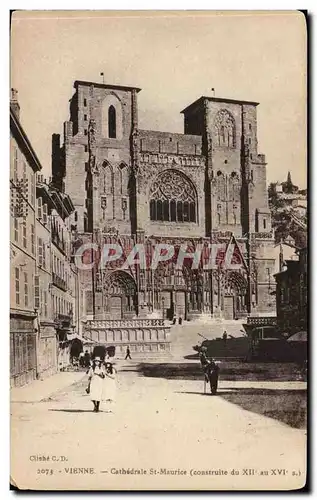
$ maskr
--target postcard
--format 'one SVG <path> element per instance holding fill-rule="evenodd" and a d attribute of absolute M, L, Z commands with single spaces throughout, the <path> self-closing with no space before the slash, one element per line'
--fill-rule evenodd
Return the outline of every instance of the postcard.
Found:
<path fill-rule="evenodd" d="M 19 11 L 11 13 L 10 175 L 10 277 L 11 487 L 21 490 L 145 491 L 298 490 L 306 485 L 307 424 L 307 20 L 301 11 Z"/>

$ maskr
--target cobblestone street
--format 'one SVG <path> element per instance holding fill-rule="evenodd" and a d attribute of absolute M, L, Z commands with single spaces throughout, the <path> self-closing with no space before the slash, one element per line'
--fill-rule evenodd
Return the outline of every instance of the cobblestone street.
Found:
<path fill-rule="evenodd" d="M 242 386 L 241 382 L 220 381 L 218 396 L 203 395 L 203 381 L 169 380 L 139 376 L 133 362 L 121 366 L 118 376 L 118 396 L 113 413 L 107 413 L 105 402 L 99 414 L 92 413 L 92 404 L 85 392 L 88 377 L 79 372 L 73 374 L 73 383 L 59 390 L 39 402 L 13 402 L 11 407 L 12 417 L 12 479 L 18 486 L 37 489 L 54 488 L 93 489 L 97 488 L 110 489 L 150 488 L 167 489 L 193 489 L 226 488 L 229 483 L 237 488 L 265 488 L 269 477 L 271 489 L 275 483 L 277 488 L 288 489 L 304 484 L 304 452 L 306 436 L 304 430 L 292 428 L 277 421 L 245 410 L 224 400 L 221 395 Z M 301 389 L 306 385 L 301 382 L 283 383 L 267 382 L 265 386 Z M 245 382 L 244 387 L 263 387 L 263 383 Z M 142 472 L 133 474 L 117 473 L 122 469 L 130 469 Z M 268 471 L 268 476 L 259 474 L 264 470 Z M 240 473 L 235 475 L 231 474 L 233 468 Z M 243 469 L 255 469 L 247 474 Z M 43 457 L 49 457 L 48 461 L 39 460 Z M 169 475 L 169 470 L 178 471 Z M 86 468 L 80 471 L 73 469 Z"/>

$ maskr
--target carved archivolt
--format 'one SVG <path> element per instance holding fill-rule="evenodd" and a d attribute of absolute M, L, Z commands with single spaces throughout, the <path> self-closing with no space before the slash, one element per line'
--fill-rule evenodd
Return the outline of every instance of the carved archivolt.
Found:
<path fill-rule="evenodd" d="M 136 284 L 132 276 L 125 272 L 120 271 L 116 271 L 107 276 L 105 280 L 105 290 L 107 294 L 111 295 L 115 294 L 119 295 L 134 296 L 136 293 Z"/>

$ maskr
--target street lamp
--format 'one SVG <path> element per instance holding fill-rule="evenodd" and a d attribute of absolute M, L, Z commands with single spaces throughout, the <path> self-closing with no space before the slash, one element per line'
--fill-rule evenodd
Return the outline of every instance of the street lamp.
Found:
<path fill-rule="evenodd" d="M 163 321 L 165 319 L 164 312 L 165 299 L 166 298 L 162 297 L 162 317 Z"/>

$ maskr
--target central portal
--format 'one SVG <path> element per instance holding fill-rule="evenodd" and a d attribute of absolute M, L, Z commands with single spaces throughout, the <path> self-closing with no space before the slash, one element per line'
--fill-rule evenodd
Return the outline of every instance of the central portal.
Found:
<path fill-rule="evenodd" d="M 137 315 L 137 291 L 136 284 L 133 277 L 126 272 L 120 271 L 116 271 L 105 277 L 104 295 L 105 303 L 105 310 L 106 316 L 110 319 L 120 320 L 123 319 L 131 319 Z"/>
<path fill-rule="evenodd" d="M 110 308 L 111 318 L 114 319 L 119 320 L 123 318 L 122 311 L 122 297 L 118 296 L 112 296 L 109 301 L 110 303 Z"/>

